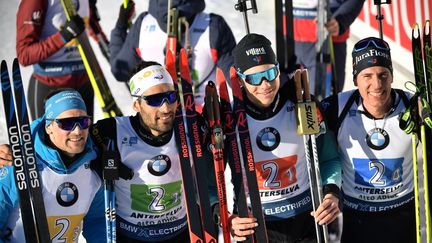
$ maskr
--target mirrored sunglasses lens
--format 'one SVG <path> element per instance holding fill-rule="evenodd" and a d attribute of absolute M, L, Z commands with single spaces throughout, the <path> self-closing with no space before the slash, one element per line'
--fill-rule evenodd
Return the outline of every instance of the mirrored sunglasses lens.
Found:
<path fill-rule="evenodd" d="M 163 93 L 147 96 L 145 99 L 148 105 L 156 107 L 158 107 L 162 105 L 164 101 L 166 101 L 170 104 L 174 103 L 176 100 L 176 95 L 175 91 L 170 91 L 168 92 Z"/>
<path fill-rule="evenodd" d="M 89 128 L 90 124 L 90 118 L 88 117 L 75 117 L 71 118 L 58 119 L 57 122 L 57 123 L 59 127 L 60 128 L 67 131 L 71 131 L 76 127 L 74 126 L 79 125 L 81 129 L 85 129 Z"/>
<path fill-rule="evenodd" d="M 258 86 L 261 84 L 264 79 L 270 82 L 276 79 L 278 71 L 277 67 L 276 66 L 274 67 L 269 69 L 258 73 L 251 74 L 246 76 L 246 80 L 249 84 L 253 85 Z"/>

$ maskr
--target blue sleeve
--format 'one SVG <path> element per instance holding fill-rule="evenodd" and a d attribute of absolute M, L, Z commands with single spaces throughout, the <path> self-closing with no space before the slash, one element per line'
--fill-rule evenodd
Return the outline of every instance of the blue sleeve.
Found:
<path fill-rule="evenodd" d="M 232 52 L 236 44 L 235 38 L 230 28 L 226 22 L 221 16 L 214 14 L 210 14 L 211 18 L 210 27 L 210 45 L 211 49 L 216 51 L 217 55 L 217 65 L 224 73 L 227 78 L 229 77 L 229 71 L 234 62 Z"/>
<path fill-rule="evenodd" d="M 136 65 L 141 59 L 137 53 L 135 48 L 138 48 L 141 25 L 143 19 L 147 12 L 143 12 L 137 19 L 128 32 L 127 27 L 117 24 L 111 33 L 110 45 L 109 47 L 111 56 L 110 60 L 111 70 L 115 78 L 119 81 L 127 81 L 131 72 Z"/>
<path fill-rule="evenodd" d="M 342 3 L 340 7 L 333 12 L 332 17 L 334 17 L 337 21 L 338 22 L 340 27 L 339 34 L 343 34 L 345 31 L 349 29 L 349 27 L 354 21 L 357 17 L 361 11 L 364 3 L 364 0 L 347 0 L 343 3 Z"/>
<path fill-rule="evenodd" d="M 13 166 L 7 166 L 0 169 L 0 227 L 0 242 L 3 242 L 2 239 L 6 229 L 6 225 L 9 218 L 10 213 L 12 212 L 14 208 L 18 206 L 18 196 L 15 181 L 14 175 Z"/>
<path fill-rule="evenodd" d="M 87 242 L 88 243 L 106 243 L 106 233 L 104 203 L 104 195 L 103 184 L 100 188 L 95 196 L 87 214 L 84 219 L 83 230 L 83 235 Z"/>

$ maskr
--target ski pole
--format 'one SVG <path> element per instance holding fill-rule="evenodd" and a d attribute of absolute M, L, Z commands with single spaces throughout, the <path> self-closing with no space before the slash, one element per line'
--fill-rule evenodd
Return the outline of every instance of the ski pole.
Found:
<path fill-rule="evenodd" d="M 379 30 L 379 35 L 380 39 L 383 39 L 383 35 L 382 20 L 384 19 L 384 15 L 382 15 L 381 9 L 381 5 L 384 4 L 391 4 L 391 0 L 374 0 L 374 5 L 378 6 L 377 7 L 377 14 L 376 18 L 378 22 Z"/>
<path fill-rule="evenodd" d="M 422 145 L 423 167 L 423 184 L 424 190 L 425 212 L 426 234 L 426 242 L 429 243 L 431 242 L 431 218 L 429 204 L 429 185 L 428 173 L 427 166 L 428 168 L 427 145 L 426 128 L 425 124 L 427 124 L 430 130 L 431 122 L 430 113 L 428 109 L 427 101 L 423 99 L 420 94 L 418 98 L 418 111 L 420 126 L 421 141 Z"/>
<path fill-rule="evenodd" d="M 308 171 L 308 175 L 310 184 L 313 210 L 316 211 L 323 199 L 322 191 L 322 187 L 316 143 L 316 134 L 318 134 L 320 130 L 318 121 L 316 104 L 311 99 L 308 82 L 307 70 L 297 70 L 294 75 L 296 89 L 297 105 L 296 103 L 297 119 L 297 130 L 298 134 L 303 135 L 305 150 L 306 160 Z M 321 226 L 315 221 L 315 225 L 318 243 L 322 242 L 322 237 L 324 237 L 324 242 L 328 243 L 328 232 L 326 224 Z"/>
<path fill-rule="evenodd" d="M 116 243 L 116 221 L 115 202 L 115 198 L 114 181 L 119 179 L 118 164 L 119 159 L 117 154 L 114 148 L 114 141 L 110 139 L 107 145 L 107 151 L 104 151 L 102 155 L 102 160 L 104 164 L 103 170 L 104 188 L 105 210 L 106 222 L 107 242 L 112 243 Z"/>
<path fill-rule="evenodd" d="M 252 10 L 252 14 L 253 12 L 254 14 L 258 13 L 256 2 L 256 0 L 249 0 L 251 2 L 251 6 L 249 9 L 247 6 L 247 2 L 248 0 L 238 0 L 238 2 L 239 3 L 235 4 L 235 9 L 238 11 L 243 13 L 243 17 L 246 31 L 247 35 L 248 33 L 249 35 L 250 31 L 247 13 L 248 10 Z"/>

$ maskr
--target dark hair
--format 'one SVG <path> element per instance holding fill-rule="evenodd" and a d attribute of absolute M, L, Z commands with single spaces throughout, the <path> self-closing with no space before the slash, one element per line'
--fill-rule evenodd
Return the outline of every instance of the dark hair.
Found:
<path fill-rule="evenodd" d="M 138 63 L 137 63 L 130 73 L 129 76 L 128 80 L 129 80 L 137 73 L 143 69 L 148 67 L 151 66 L 156 65 L 163 66 L 159 63 L 154 61 L 144 61 L 142 60 Z"/>

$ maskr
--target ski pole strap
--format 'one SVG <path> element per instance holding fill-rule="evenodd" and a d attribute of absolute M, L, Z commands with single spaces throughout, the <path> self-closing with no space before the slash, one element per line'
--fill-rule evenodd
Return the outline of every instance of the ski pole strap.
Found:
<path fill-rule="evenodd" d="M 118 166 L 119 162 L 118 154 L 114 150 L 114 144 L 113 140 L 109 140 L 108 145 L 108 151 L 104 151 L 102 155 L 102 159 L 104 167 L 103 168 L 103 176 L 104 180 L 109 181 L 118 180 L 119 178 Z"/>
<path fill-rule="evenodd" d="M 424 98 L 420 95 L 418 98 L 418 110 L 420 121 L 421 121 L 430 128 L 432 128 L 432 123 L 430 106 L 429 105 L 425 98 Z"/>

